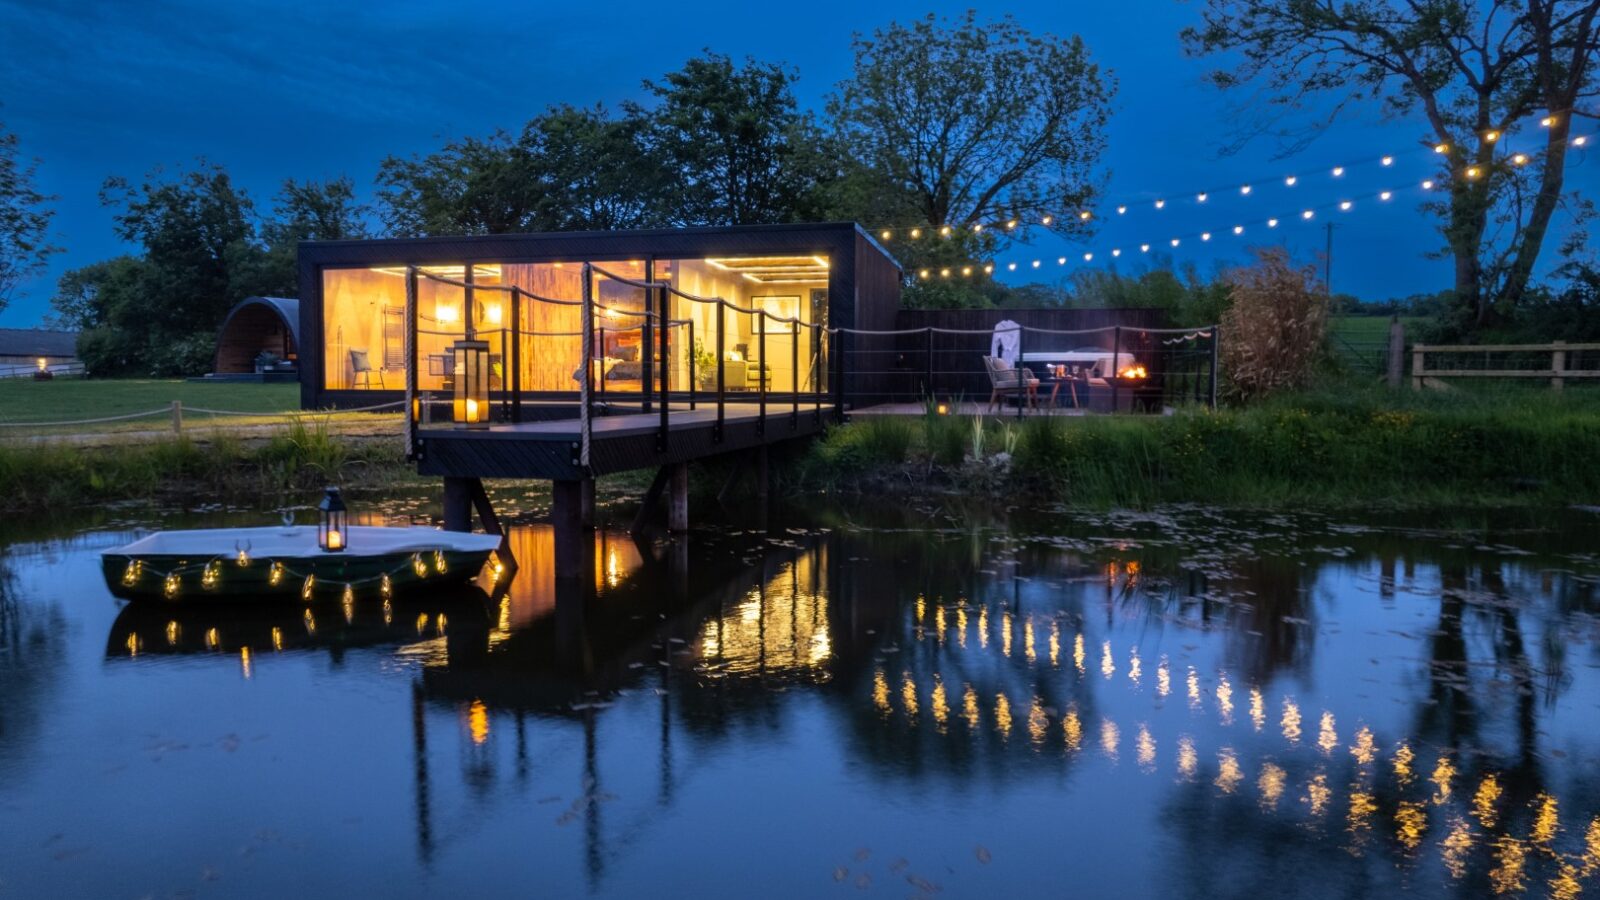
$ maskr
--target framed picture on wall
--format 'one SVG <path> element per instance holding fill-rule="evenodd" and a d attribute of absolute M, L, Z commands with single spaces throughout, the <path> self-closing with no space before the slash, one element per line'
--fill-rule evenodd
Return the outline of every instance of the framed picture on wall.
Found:
<path fill-rule="evenodd" d="M 800 318 L 800 297 L 796 295 L 770 295 L 766 296 L 752 296 L 751 301 L 755 308 L 763 310 L 773 316 L 784 318 Z M 792 322 L 780 322 L 769 319 L 765 322 L 767 335 L 778 334 L 791 334 L 795 328 Z"/>

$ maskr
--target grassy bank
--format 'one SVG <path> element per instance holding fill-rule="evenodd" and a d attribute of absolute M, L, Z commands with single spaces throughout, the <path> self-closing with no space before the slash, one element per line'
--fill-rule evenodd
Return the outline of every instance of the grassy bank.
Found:
<path fill-rule="evenodd" d="M 135 500 L 178 500 L 190 504 L 228 500 L 258 501 L 264 496 L 310 490 L 327 483 L 341 483 L 352 488 L 377 487 L 416 478 L 403 459 L 399 438 L 353 439 L 331 432 L 326 421 L 314 419 L 286 425 L 266 439 L 247 442 L 218 433 L 201 442 L 182 437 L 110 447 L 82 447 L 60 443 L 31 443 L 0 445 L 0 511 L 27 512 L 80 508 L 91 504 Z"/>
<path fill-rule="evenodd" d="M 916 419 L 866 419 L 833 431 L 786 473 L 795 487 L 807 489 L 876 490 L 897 488 L 993 494 L 1019 504 L 1062 502 L 1090 506 L 1191 502 L 1260 506 L 1385 504 L 1600 503 L 1600 401 L 1534 389 L 1489 395 L 1421 394 L 1344 385 L 1322 390 L 1285 396 L 1247 409 L 1195 410 L 1164 417 L 1031 418 L 1024 421 L 988 421 L 978 430 L 971 419 L 931 416 Z"/>

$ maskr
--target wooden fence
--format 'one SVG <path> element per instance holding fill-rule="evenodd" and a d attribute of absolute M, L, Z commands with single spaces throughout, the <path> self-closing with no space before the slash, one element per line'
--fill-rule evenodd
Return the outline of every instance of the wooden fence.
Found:
<path fill-rule="evenodd" d="M 1413 388 L 1422 388 L 1427 379 L 1454 378 L 1548 378 L 1552 389 L 1561 390 L 1567 378 L 1600 378 L 1600 361 L 1595 355 L 1600 349 L 1600 343 L 1571 344 L 1557 341 L 1547 344 L 1464 345 L 1412 345 L 1412 379 Z M 1429 355 L 1452 357 L 1445 364 L 1428 368 Z"/>

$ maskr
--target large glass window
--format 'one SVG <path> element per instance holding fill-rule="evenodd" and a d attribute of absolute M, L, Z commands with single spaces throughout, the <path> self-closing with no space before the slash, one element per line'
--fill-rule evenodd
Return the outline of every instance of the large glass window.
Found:
<path fill-rule="evenodd" d="M 656 263 L 656 276 L 687 294 L 725 299 L 742 310 L 762 310 L 776 317 L 826 325 L 829 262 L 825 255 L 797 255 L 791 256 L 713 257 Z M 814 391 L 826 381 L 822 341 L 812 329 L 766 318 L 764 340 L 757 314 L 726 310 L 722 312 L 722 351 L 725 386 L 730 391 L 759 391 L 763 378 L 769 392 Z M 694 345 L 687 354 L 674 354 L 673 376 L 681 386 L 692 365 L 697 386 L 709 390 L 716 388 L 717 368 L 718 306 L 673 297 L 672 318 L 693 321 Z M 680 330 L 674 328 L 673 339 L 681 342 Z"/>

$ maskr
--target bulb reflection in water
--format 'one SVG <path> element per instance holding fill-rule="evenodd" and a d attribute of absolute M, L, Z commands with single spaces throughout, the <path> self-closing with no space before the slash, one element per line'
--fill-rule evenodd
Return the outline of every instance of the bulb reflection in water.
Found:
<path fill-rule="evenodd" d="M 1074 648 L 1073 655 L 1074 663 L 1077 673 L 1081 676 L 1086 673 L 1086 664 L 1085 640 L 1082 633 L 1076 633 L 1074 641 Z"/>
<path fill-rule="evenodd" d="M 1013 616 L 1008 612 L 1003 614 L 1001 618 L 1002 632 L 1002 655 L 1010 658 L 1012 650 Z"/>
<path fill-rule="evenodd" d="M 271 629 L 271 640 L 274 651 L 282 652 L 283 646 L 283 636 L 282 629 L 276 626 Z"/>
<path fill-rule="evenodd" d="M 957 611 L 957 633 L 958 645 L 962 648 L 966 648 L 967 638 L 967 632 L 968 620 L 966 611 L 964 607 L 959 607 Z"/>
<path fill-rule="evenodd" d="M 1129 678 L 1135 688 L 1140 686 L 1142 675 L 1142 664 L 1139 656 L 1137 646 L 1130 649 Z"/>
<path fill-rule="evenodd" d="M 1170 693 L 1171 685 L 1170 666 L 1166 656 L 1162 655 L 1158 664 L 1157 675 L 1157 694 L 1159 698 L 1166 698 Z"/>
<path fill-rule="evenodd" d="M 1179 775 L 1184 780 L 1192 780 L 1197 772 L 1198 758 L 1193 739 L 1187 735 L 1179 738 L 1177 758 Z"/>
<path fill-rule="evenodd" d="M 1455 767 L 1447 754 L 1441 754 L 1430 779 L 1438 787 L 1432 801 L 1437 805 L 1442 805 L 1450 799 L 1451 793 L 1451 782 L 1455 772 Z"/>
<path fill-rule="evenodd" d="M 219 649 L 220 643 L 220 636 L 217 628 L 213 627 L 206 630 L 204 634 L 204 643 L 207 649 Z"/>
<path fill-rule="evenodd" d="M 305 609 L 303 616 L 303 622 L 308 636 L 315 636 L 316 632 L 316 624 L 314 616 L 310 609 Z"/>
<path fill-rule="evenodd" d="M 1024 652 L 1025 658 L 1029 664 L 1033 664 L 1036 660 L 1035 639 L 1034 626 L 1030 616 L 1024 623 Z"/>
<path fill-rule="evenodd" d="M 1414 778 L 1414 772 L 1412 766 L 1414 759 L 1414 753 L 1406 743 L 1401 743 L 1396 750 L 1393 759 L 1393 767 L 1397 782 L 1403 787 L 1408 786 Z"/>
<path fill-rule="evenodd" d="M 1490 884 L 1496 894 L 1520 892 L 1527 885 L 1524 876 L 1526 863 L 1527 847 L 1520 841 L 1508 835 L 1503 835 L 1495 841 L 1492 855 L 1497 865 L 1489 872 Z"/>
<path fill-rule="evenodd" d="M 1012 725 L 1012 719 L 1009 700 L 1003 692 L 996 695 L 995 712 L 996 729 L 1004 739 L 1009 737 Z"/>
<path fill-rule="evenodd" d="M 498 611 L 497 624 L 497 629 L 503 633 L 509 633 L 511 629 L 511 613 L 512 611 L 510 597 L 501 598 Z"/>
<path fill-rule="evenodd" d="M 913 726 L 919 709 L 916 687 L 909 673 L 904 673 L 901 691 L 902 705 Z"/>
<path fill-rule="evenodd" d="M 1235 752 L 1231 747 L 1224 747 L 1218 752 L 1219 766 L 1218 774 L 1214 782 L 1215 786 L 1225 793 L 1231 794 L 1236 790 L 1243 777 Z"/>
<path fill-rule="evenodd" d="M 964 713 L 969 729 L 975 732 L 979 729 L 981 722 L 979 702 L 975 691 L 969 683 L 965 688 L 963 697 Z"/>
<path fill-rule="evenodd" d="M 1072 706 L 1068 710 L 1063 720 L 1063 728 L 1065 743 L 1069 752 L 1076 752 L 1080 750 L 1082 745 L 1083 733 L 1082 723 L 1076 707 Z"/>
<path fill-rule="evenodd" d="M 166 626 L 165 633 L 168 646 L 176 646 L 181 637 L 181 629 L 179 625 L 176 621 L 169 621 Z"/>
<path fill-rule="evenodd" d="M 936 607 L 934 618 L 935 635 L 940 645 L 944 643 L 946 631 L 946 608 L 941 604 Z"/>
<path fill-rule="evenodd" d="M 1198 712 L 1201 708 L 1201 696 L 1198 675 L 1194 667 L 1190 665 L 1186 681 L 1189 705 L 1192 710 Z"/>
<path fill-rule="evenodd" d="M 1314 816 L 1319 816 L 1323 814 L 1331 796 L 1331 791 L 1327 785 L 1327 776 L 1323 773 L 1317 773 L 1308 783 L 1306 796 L 1303 801 L 1309 805 L 1310 813 Z"/>
<path fill-rule="evenodd" d="M 1263 729 L 1265 721 L 1264 704 L 1264 697 L 1258 687 L 1252 687 L 1250 691 L 1250 716 L 1254 730 L 1259 732 Z"/>
<path fill-rule="evenodd" d="M 1585 873 L 1571 863 L 1561 862 L 1557 874 L 1551 878 L 1549 896 L 1554 900 L 1577 900 L 1582 894 L 1582 879 Z"/>
<path fill-rule="evenodd" d="M 1396 835 L 1407 851 L 1415 851 L 1421 842 L 1427 825 L 1427 815 L 1423 804 L 1416 801 L 1402 801 L 1396 809 L 1395 816 Z"/>
<path fill-rule="evenodd" d="M 924 622 L 926 609 L 926 602 L 924 597 L 919 594 L 915 601 L 915 621 L 920 624 Z"/>
<path fill-rule="evenodd" d="M 429 619 L 429 616 L 425 613 L 421 613 L 418 617 L 415 624 L 416 631 L 419 637 L 424 633 Z"/>
<path fill-rule="evenodd" d="M 831 638 L 826 630 L 818 630 L 813 634 L 808 661 L 811 666 L 820 668 L 831 656 Z"/>
<path fill-rule="evenodd" d="M 1102 643 L 1102 652 L 1100 669 L 1104 678 L 1109 679 L 1114 675 L 1116 669 L 1112 653 L 1110 640 Z"/>
<path fill-rule="evenodd" d="M 1232 724 L 1234 706 L 1232 700 L 1232 689 L 1225 673 L 1219 675 L 1219 680 L 1215 692 L 1218 703 L 1220 717 L 1222 724 L 1226 726 Z"/>
<path fill-rule="evenodd" d="M 1299 708 L 1292 698 L 1286 697 L 1283 704 L 1283 710 L 1280 723 L 1283 735 L 1290 744 L 1298 744 L 1302 736 L 1302 730 L 1301 726 L 1302 718 Z"/>
<path fill-rule="evenodd" d="M 936 678 L 934 688 L 931 695 L 931 708 L 936 727 L 941 734 L 945 733 L 948 714 L 948 706 L 945 687 L 941 681 Z"/>
<path fill-rule="evenodd" d="M 142 646 L 141 640 L 136 632 L 130 632 L 125 641 L 125 646 L 129 653 L 130 657 L 136 657 Z"/>
<path fill-rule="evenodd" d="M 1350 794 L 1347 821 L 1347 830 L 1359 841 L 1371 827 L 1372 816 L 1378 810 L 1374 796 L 1370 793 L 1353 787 Z"/>
<path fill-rule="evenodd" d="M 877 670 L 874 675 L 873 697 L 875 705 L 883 715 L 887 715 L 891 712 L 889 701 L 888 688 L 885 676 L 882 670 Z"/>
<path fill-rule="evenodd" d="M 1042 746 L 1048 735 L 1048 719 L 1046 715 L 1040 698 L 1034 697 L 1031 703 L 1028 718 L 1028 725 L 1030 737 L 1034 744 Z"/>
<path fill-rule="evenodd" d="M 1600 815 L 1590 822 L 1585 837 L 1585 853 L 1583 858 L 1585 875 L 1600 870 Z"/>
<path fill-rule="evenodd" d="M 1257 786 L 1260 793 L 1260 806 L 1265 811 L 1271 811 L 1275 809 L 1283 793 L 1287 777 L 1284 768 L 1268 761 L 1263 766 L 1257 781 Z"/>
<path fill-rule="evenodd" d="M 979 611 L 977 625 L 977 630 L 980 648 L 985 650 L 988 646 L 989 632 L 987 606 L 980 606 Z"/>
<path fill-rule="evenodd" d="M 1484 776 L 1474 795 L 1473 802 L 1473 814 L 1485 829 L 1493 829 L 1497 820 L 1497 803 L 1503 791 L 1493 773 Z"/>
<path fill-rule="evenodd" d="M 1118 749 L 1120 738 L 1120 732 L 1115 722 L 1108 718 L 1103 718 L 1100 727 L 1100 743 L 1102 750 L 1111 761 L 1115 762 L 1118 758 Z"/>
<path fill-rule="evenodd" d="M 249 647 L 241 647 L 240 652 L 241 675 L 247 680 L 253 678 L 253 663 Z"/>
<path fill-rule="evenodd" d="M 1136 739 L 1136 757 L 1139 767 L 1147 773 L 1153 772 L 1155 767 L 1156 744 L 1146 724 L 1142 722 L 1139 727 Z"/>
<path fill-rule="evenodd" d="M 1375 740 L 1372 733 L 1367 726 L 1363 725 L 1357 732 L 1355 744 L 1349 749 L 1358 764 L 1365 766 L 1371 764 L 1376 756 Z"/>
<path fill-rule="evenodd" d="M 1324 755 L 1329 755 L 1338 745 L 1338 739 L 1335 726 L 1335 719 L 1331 711 L 1324 710 L 1321 717 L 1317 745 Z"/>
<path fill-rule="evenodd" d="M 1058 622 L 1052 621 L 1049 642 L 1050 663 L 1053 668 L 1059 666 L 1060 648 L 1060 630 Z"/>
<path fill-rule="evenodd" d="M 1459 817 L 1455 817 L 1446 836 L 1441 843 L 1441 854 L 1445 865 L 1453 878 L 1460 879 L 1466 874 L 1468 866 L 1468 856 L 1473 841 L 1471 829 L 1466 820 Z"/>
<path fill-rule="evenodd" d="M 1558 806 L 1556 798 L 1546 793 L 1542 793 L 1534 800 L 1537 810 L 1532 827 L 1531 842 L 1546 848 L 1554 839 L 1559 829 Z"/>
<path fill-rule="evenodd" d="M 490 721 L 486 705 L 479 699 L 474 699 L 468 708 L 467 722 L 470 738 L 473 744 L 482 745 L 487 742 L 490 732 Z"/>

